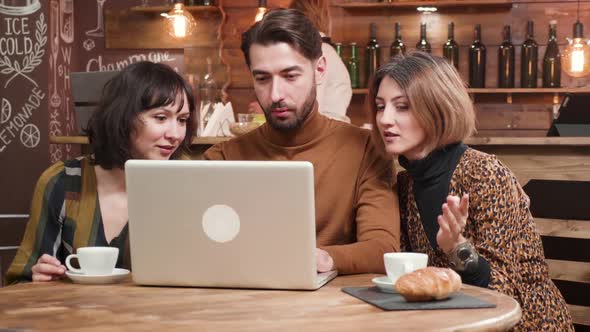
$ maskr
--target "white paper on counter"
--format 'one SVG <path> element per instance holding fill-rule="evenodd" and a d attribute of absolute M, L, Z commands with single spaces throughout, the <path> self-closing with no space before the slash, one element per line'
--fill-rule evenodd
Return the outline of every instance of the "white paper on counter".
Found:
<path fill-rule="evenodd" d="M 214 104 L 214 110 L 208 121 L 207 125 L 203 128 L 204 123 L 203 119 L 210 104 L 206 104 L 201 107 L 198 136 L 205 137 L 233 136 L 229 129 L 230 124 L 235 122 L 232 105 L 230 101 L 224 105 L 220 102 Z"/>

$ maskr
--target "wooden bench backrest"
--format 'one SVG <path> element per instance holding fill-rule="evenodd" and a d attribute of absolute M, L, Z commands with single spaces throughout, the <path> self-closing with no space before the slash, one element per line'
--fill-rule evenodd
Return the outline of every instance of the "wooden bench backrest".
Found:
<path fill-rule="evenodd" d="M 576 331 L 590 331 L 590 198 L 590 148 L 586 146 L 531 145 L 493 146 L 472 146 L 479 150 L 496 155 L 507 166 L 512 170 L 531 199 L 531 212 L 541 236 L 551 278 L 564 296 L 573 318 Z"/>

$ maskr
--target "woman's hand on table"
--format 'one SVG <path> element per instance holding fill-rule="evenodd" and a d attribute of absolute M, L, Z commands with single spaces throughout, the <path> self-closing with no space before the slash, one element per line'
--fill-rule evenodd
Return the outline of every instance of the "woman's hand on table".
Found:
<path fill-rule="evenodd" d="M 66 267 L 56 258 L 47 254 L 43 254 L 38 260 L 36 264 L 32 268 L 32 281 L 48 281 L 55 280 L 60 278 L 64 275 L 66 271 Z"/>

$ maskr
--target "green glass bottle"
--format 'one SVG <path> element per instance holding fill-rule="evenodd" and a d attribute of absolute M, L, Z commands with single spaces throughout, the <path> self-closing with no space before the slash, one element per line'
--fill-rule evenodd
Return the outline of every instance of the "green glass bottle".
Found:
<path fill-rule="evenodd" d="M 503 35 L 503 41 L 499 47 L 498 52 L 498 88 L 514 88 L 515 84 L 515 51 L 514 46 L 511 42 L 511 30 L 510 26 L 504 26 Z"/>
<path fill-rule="evenodd" d="M 550 25 L 549 39 L 543 60 L 543 88 L 559 88 L 561 85 L 561 68 L 559 48 L 558 46 L 556 34 L 556 22 L 552 21 Z"/>
<path fill-rule="evenodd" d="M 521 49 L 521 88 L 537 88 L 538 68 L 538 45 L 534 39 L 534 26 L 532 21 L 527 21 L 527 30 L 526 39 L 523 43 Z"/>
<path fill-rule="evenodd" d="M 335 50 L 339 57 L 342 59 L 342 43 L 338 42 L 337 42 L 333 45 L 335 46 Z"/>
<path fill-rule="evenodd" d="M 486 64 L 486 48 L 481 39 L 481 24 L 476 24 L 474 32 L 474 41 L 469 49 L 469 83 L 470 87 L 475 88 L 485 88 Z"/>
<path fill-rule="evenodd" d="M 351 55 L 348 61 L 348 69 L 351 81 L 351 85 L 352 89 L 360 87 L 360 83 L 359 79 L 360 73 L 359 62 L 357 50 L 357 46 L 356 42 L 350 43 L 351 51 Z"/>
<path fill-rule="evenodd" d="M 391 45 L 390 48 L 390 55 L 391 59 L 399 55 L 405 54 L 406 50 L 406 47 L 402 40 L 401 30 L 401 26 L 397 21 L 395 24 L 395 33 L 394 40 Z"/>
<path fill-rule="evenodd" d="M 431 46 L 427 40 L 426 31 L 426 23 L 422 23 L 421 22 L 420 39 L 416 45 L 416 50 L 424 52 L 431 53 Z"/>
<path fill-rule="evenodd" d="M 368 86 L 368 83 L 373 74 L 376 72 L 380 65 L 381 51 L 380 46 L 377 41 L 377 27 L 375 23 L 370 23 L 370 38 L 368 43 L 365 49 L 365 60 L 366 64 L 365 69 L 365 86 Z"/>
<path fill-rule="evenodd" d="M 454 23 L 450 22 L 448 26 L 448 38 L 443 47 L 443 56 L 453 65 L 454 65 L 457 70 L 459 69 L 459 46 L 454 39 Z"/>

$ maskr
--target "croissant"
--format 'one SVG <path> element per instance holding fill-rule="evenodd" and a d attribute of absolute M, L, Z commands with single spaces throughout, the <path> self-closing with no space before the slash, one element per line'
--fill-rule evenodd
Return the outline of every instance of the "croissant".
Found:
<path fill-rule="evenodd" d="M 426 267 L 404 275 L 398 279 L 394 286 L 397 292 L 403 296 L 406 301 L 411 302 L 429 301 L 434 299 L 439 300 L 447 298 L 452 293 L 459 290 L 462 284 L 460 276 L 453 270 L 448 268 Z"/>

